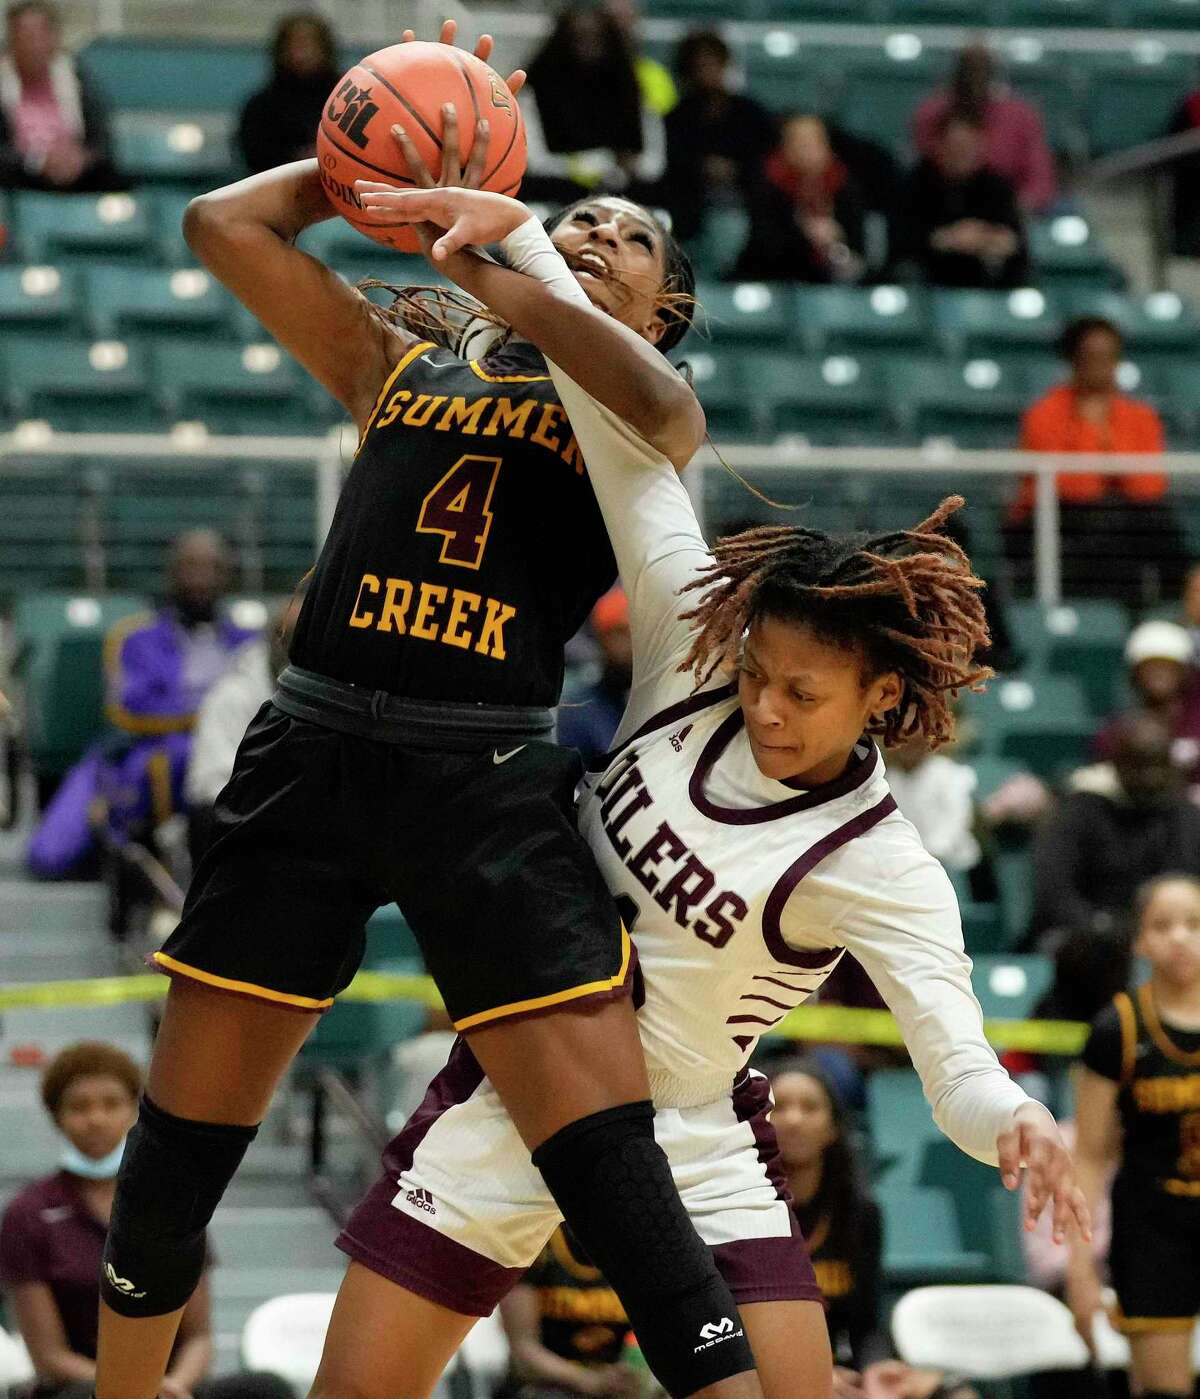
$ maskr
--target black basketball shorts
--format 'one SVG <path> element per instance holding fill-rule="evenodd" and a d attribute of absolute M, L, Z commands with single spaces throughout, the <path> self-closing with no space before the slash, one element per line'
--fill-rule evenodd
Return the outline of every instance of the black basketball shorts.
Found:
<path fill-rule="evenodd" d="M 1200 1197 L 1175 1197 L 1154 1185 L 1117 1177 L 1112 1196 L 1113 1221 L 1109 1260 L 1112 1284 L 1120 1307 L 1114 1321 L 1118 1329 L 1128 1334 L 1151 1331 L 1190 1330 L 1200 1309 Z"/>
<path fill-rule="evenodd" d="M 458 1031 L 556 1008 L 566 1003 L 620 996 L 632 983 L 630 941 L 575 821 L 574 791 L 581 770 L 577 754 L 540 739 L 465 751 L 440 751 L 349 734 L 287 715 L 269 701 L 253 720 L 240 748 L 232 777 L 216 803 L 214 837 L 196 870 L 180 923 L 151 963 L 167 974 L 298 1010 L 324 1011 L 353 978 L 363 955 L 365 923 L 377 907 L 392 901 L 400 905 Z"/>

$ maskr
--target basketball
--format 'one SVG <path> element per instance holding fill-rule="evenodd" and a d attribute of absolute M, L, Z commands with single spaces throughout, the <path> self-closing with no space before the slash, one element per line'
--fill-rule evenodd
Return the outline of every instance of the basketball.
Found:
<path fill-rule="evenodd" d="M 317 135 L 317 154 L 322 182 L 333 207 L 356 229 L 376 241 L 403 251 L 420 250 L 414 230 L 404 223 L 391 226 L 363 222 L 355 182 L 362 179 L 410 187 L 414 185 L 390 128 L 402 124 L 429 170 L 437 179 L 442 159 L 443 104 L 454 103 L 459 117 L 460 155 L 465 163 L 473 148 L 476 122 L 483 117 L 489 122 L 489 141 L 482 188 L 508 195 L 517 193 L 526 167 L 526 135 L 518 105 L 503 79 L 485 62 L 448 44 L 420 41 L 397 44 L 368 55 L 349 69 L 333 90 L 323 112 Z"/>

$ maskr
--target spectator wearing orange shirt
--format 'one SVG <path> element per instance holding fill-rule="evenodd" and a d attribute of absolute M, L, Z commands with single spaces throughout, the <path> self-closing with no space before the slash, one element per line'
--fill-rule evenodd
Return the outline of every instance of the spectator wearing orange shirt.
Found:
<path fill-rule="evenodd" d="M 1105 596 L 1138 605 L 1177 595 L 1182 575 L 1183 545 L 1166 499 L 1167 479 L 1160 471 L 1113 473 L 1086 471 L 1057 474 L 1056 485 L 1060 508 L 1064 594 L 1071 596 Z M 1022 424 L 1021 448 L 1034 452 L 1156 454 L 1164 450 L 1163 426 L 1154 407 L 1121 394 L 1116 378 L 1124 347 L 1121 335 L 1115 324 L 1101 317 L 1083 317 L 1067 325 L 1059 348 L 1071 371 L 1067 381 L 1050 390 L 1027 410 Z M 1031 520 L 1035 495 L 1034 477 L 1025 477 L 1013 508 L 1008 532 L 1011 558 L 1019 574 L 1029 569 Z"/>

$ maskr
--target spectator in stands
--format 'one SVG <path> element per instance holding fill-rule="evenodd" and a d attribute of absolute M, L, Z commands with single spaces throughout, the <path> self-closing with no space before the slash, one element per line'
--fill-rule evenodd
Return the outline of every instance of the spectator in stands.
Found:
<path fill-rule="evenodd" d="M 238 130 L 238 144 L 245 163 L 253 173 L 314 155 L 321 110 L 340 75 L 335 34 L 327 20 L 317 14 L 301 12 L 285 16 L 277 24 L 272 45 L 272 75 L 267 85 L 249 98 L 241 113 Z"/>
<path fill-rule="evenodd" d="M 119 939 L 128 935 L 132 913 L 146 906 L 138 894 L 142 882 L 131 874 L 119 851 L 130 841 L 155 846 L 155 833 L 174 814 L 185 810 L 183 785 L 196 713 L 204 695 L 229 667 L 239 649 L 256 635 L 221 614 L 221 601 L 230 584 L 231 560 L 226 543 L 211 530 L 191 530 L 177 537 L 169 553 L 167 599 L 157 612 L 136 614 L 117 625 L 106 640 L 107 717 L 114 730 L 69 773 L 47 809 L 31 843 L 29 862 L 35 874 L 58 877 L 69 873 L 88 852 L 97 836 L 112 857 L 112 931 Z"/>
<path fill-rule="evenodd" d="M 982 851 L 976 832 L 976 775 L 973 769 L 944 752 L 931 753 L 927 743 L 911 740 L 886 749 L 889 787 L 903 815 L 915 825 L 926 849 L 938 859 L 948 871 L 965 874 L 981 862 Z"/>
<path fill-rule="evenodd" d="M 496 1399 L 562 1399 L 574 1395 L 635 1399 L 642 1393 L 642 1376 L 620 1362 L 630 1327 L 619 1298 L 587 1258 L 564 1224 L 558 1228 L 538 1260 L 500 1303 L 500 1314 L 510 1346 L 510 1377 L 497 1393 Z"/>
<path fill-rule="evenodd" d="M 60 1051 L 47 1066 L 42 1081 L 42 1102 L 63 1142 L 57 1170 L 25 1186 L 8 1204 L 0 1224 L 0 1287 L 36 1370 L 37 1382 L 29 1399 L 90 1399 L 95 1372 L 100 1275 L 103 1249 L 125 1137 L 135 1121 L 142 1074 L 132 1059 L 115 1045 L 84 1041 Z M 292 1389 L 280 1378 L 266 1374 L 207 1379 L 213 1360 L 209 1281 L 206 1273 L 185 1309 L 161 1399 L 291 1399 Z"/>
<path fill-rule="evenodd" d="M 778 280 L 816 283 L 843 282 L 857 279 L 863 268 L 865 201 L 846 165 L 834 154 L 824 120 L 813 113 L 793 112 L 783 119 L 779 144 L 766 160 L 762 179 L 755 185 L 749 201 L 750 229 L 748 240 L 731 273 L 738 280 Z"/>
<path fill-rule="evenodd" d="M 605 0 L 603 8 L 619 26 L 631 51 L 643 106 L 660 117 L 665 117 L 678 101 L 678 93 L 675 82 L 668 68 L 643 50 L 640 41 L 640 8 L 636 0 Z"/>
<path fill-rule="evenodd" d="M 683 95 L 666 120 L 667 157 L 662 196 L 673 217 L 675 234 L 686 239 L 699 232 L 706 206 L 744 204 L 761 175 L 763 162 L 776 145 L 778 137 L 775 119 L 759 102 L 733 89 L 732 53 L 718 31 L 707 29 L 687 33 L 676 51 L 675 64 Z"/>
<path fill-rule="evenodd" d="M 1062 547 L 1063 589 L 1066 596 L 1105 596 L 1138 605 L 1179 593 L 1185 555 L 1183 541 L 1166 500 L 1167 478 L 1158 471 L 1130 473 L 1074 472 L 1057 475 Z M 1095 453 L 1156 454 L 1164 450 L 1163 426 L 1151 405 L 1128 397 L 1119 390 L 1117 375 L 1124 349 L 1120 330 L 1105 318 L 1088 316 L 1073 321 L 1065 328 L 1058 350 L 1070 367 L 1070 377 L 1034 403 L 1022 419 L 1021 445 L 1024 450 L 1051 453 Z M 1008 521 L 1006 545 L 1019 579 L 1029 573 L 1031 520 L 1035 493 L 1034 478 L 1026 477 Z"/>
<path fill-rule="evenodd" d="M 624 711 L 632 681 L 632 650 L 630 634 L 628 601 L 622 588 L 616 587 L 599 600 L 592 612 L 591 625 L 599 647 L 602 667 L 600 676 L 583 690 L 564 699 L 558 710 L 558 743 L 580 752 L 586 770 L 603 767 L 602 759 L 611 747 L 611 741 Z"/>
<path fill-rule="evenodd" d="M 0 187 L 69 192 L 91 192 L 120 188 L 122 183 L 112 161 L 108 115 L 101 99 L 62 47 L 61 21 L 57 6 L 49 0 L 15 0 L 6 11 L 6 50 L 0 61 Z"/>
<path fill-rule="evenodd" d="M 881 1212 L 864 1183 L 841 1101 L 820 1067 L 807 1057 L 783 1062 L 772 1070 L 771 1089 L 775 1104 L 772 1121 L 787 1182 L 825 1301 L 834 1361 L 833 1399 L 972 1399 L 976 1392 L 964 1382 L 932 1371 L 916 1369 L 893 1358 L 881 1317 L 883 1231 Z"/>
<path fill-rule="evenodd" d="M 665 137 L 662 117 L 643 101 L 635 59 L 627 33 L 608 10 L 573 4 L 561 12 L 551 32 L 528 65 L 528 81 L 520 96 L 528 147 L 528 171 L 522 187 L 522 197 L 567 203 L 598 192 L 622 192 L 641 200 L 661 177 L 665 166 Z M 581 100 L 581 94 L 590 94 L 595 100 Z"/>
<path fill-rule="evenodd" d="M 984 158 L 987 168 L 1004 179 L 1014 189 L 1021 207 L 1028 212 L 1043 212 L 1053 201 L 1056 190 L 1055 162 L 1048 145 L 1040 113 L 1033 104 L 1015 95 L 1001 79 L 994 56 L 983 43 L 966 46 L 960 53 L 948 86 L 931 94 L 918 105 L 913 117 L 914 141 L 919 155 L 930 158 L 936 157 L 940 125 L 948 112 L 964 115 L 981 125 L 984 135 Z"/>
<path fill-rule="evenodd" d="M 1005 178 L 984 166 L 984 131 L 979 118 L 951 110 L 938 119 L 932 152 L 918 163 L 904 187 L 896 222 L 894 259 L 904 270 L 910 269 L 934 286 L 974 288 L 1003 288 L 1021 285 L 1027 278 L 1028 262 L 1021 217 L 1012 185 Z"/>
<path fill-rule="evenodd" d="M 1124 654 L 1129 685 L 1135 707 L 1157 714 L 1167 726 L 1172 736 L 1171 759 L 1190 785 L 1200 780 L 1200 691 L 1198 687 L 1193 637 L 1185 628 L 1166 620 L 1151 620 L 1136 626 L 1127 639 Z M 1113 719 L 1099 732 L 1092 744 L 1093 755 L 1103 761 L 1109 759 L 1119 719 Z"/>
<path fill-rule="evenodd" d="M 1108 762 L 1080 769 L 1071 776 L 1070 789 L 1042 825 L 1033 843 L 1034 905 L 1028 943 L 1053 948 L 1069 931 L 1113 931 L 1144 881 L 1168 871 L 1200 875 L 1200 810 L 1182 793 L 1182 780 L 1171 760 L 1171 734 L 1160 716 L 1140 711 L 1124 716 L 1113 732 Z"/>
<path fill-rule="evenodd" d="M 242 646 L 226 673 L 218 679 L 200 703 L 195 722 L 185 784 L 189 823 L 189 846 L 193 868 L 213 835 L 213 805 L 232 773 L 235 756 L 249 722 L 274 691 L 277 678 L 286 664 L 292 633 L 309 583 L 306 575 L 287 602 L 270 621 L 264 637 Z"/>

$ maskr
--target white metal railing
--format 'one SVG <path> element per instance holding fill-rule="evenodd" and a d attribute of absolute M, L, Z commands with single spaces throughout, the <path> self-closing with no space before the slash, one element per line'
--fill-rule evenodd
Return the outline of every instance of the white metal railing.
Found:
<path fill-rule="evenodd" d="M 1097 472 L 1108 475 L 1160 472 L 1177 481 L 1177 493 L 1198 496 L 1189 483 L 1200 479 L 1200 453 L 1169 453 L 1154 457 L 1140 455 L 1038 454 L 1007 450 L 957 450 L 943 443 L 917 448 L 807 446 L 796 440 L 781 440 L 769 445 L 732 444 L 701 451 L 684 476 L 703 528 L 706 511 L 706 488 L 713 472 L 724 472 L 722 460 L 739 473 L 751 473 L 760 480 L 778 478 L 777 494 L 787 497 L 789 484 L 819 500 L 822 481 L 862 473 L 895 475 L 916 483 L 922 475 L 962 477 L 962 493 L 970 498 L 972 482 L 995 477 L 1014 485 L 1021 477 L 1034 477 L 1033 552 L 1036 596 L 1047 607 L 1062 600 L 1062 567 L 1059 509 L 1054 477 L 1061 472 Z M 94 464 L 161 459 L 202 466 L 206 463 L 310 463 L 316 480 L 313 538 L 314 555 L 325 537 L 354 447 L 354 431 L 347 425 L 323 437 L 256 437 L 210 436 L 184 430 L 171 434 L 80 434 L 22 430 L 0 435 L 0 479 L 11 464 L 68 459 Z M 1099 542 L 1101 548 L 1119 549 L 1120 539 Z"/>

